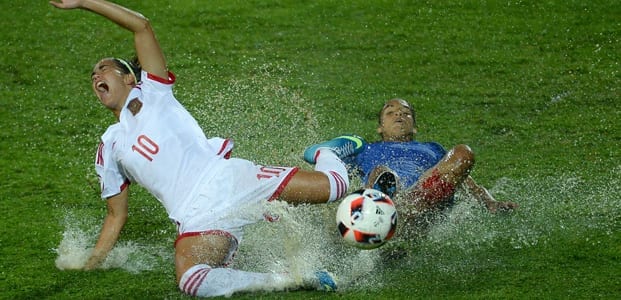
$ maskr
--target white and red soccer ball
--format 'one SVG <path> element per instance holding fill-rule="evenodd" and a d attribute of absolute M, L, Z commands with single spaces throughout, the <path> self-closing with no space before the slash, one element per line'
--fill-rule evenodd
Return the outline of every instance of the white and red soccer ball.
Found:
<path fill-rule="evenodd" d="M 338 207 L 336 215 L 336 222 L 339 232 L 346 242 L 349 244 L 362 249 L 373 249 L 379 247 L 392 238 L 395 232 L 397 223 L 397 211 L 393 202 L 388 196 L 381 192 L 373 189 L 362 189 L 351 194 L 344 198 Z"/>

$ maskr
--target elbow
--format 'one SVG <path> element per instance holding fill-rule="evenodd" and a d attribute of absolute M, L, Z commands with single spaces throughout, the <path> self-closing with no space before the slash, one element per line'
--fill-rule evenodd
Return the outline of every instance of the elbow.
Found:
<path fill-rule="evenodd" d="M 151 22 L 145 17 L 141 15 L 141 17 L 137 19 L 133 27 L 134 34 L 135 33 L 146 32 L 152 33 L 153 31 L 151 24 Z"/>
<path fill-rule="evenodd" d="M 150 20 L 142 14 L 133 11 L 132 17 L 127 18 L 123 21 L 121 21 L 120 25 L 133 32 L 136 34 L 142 32 L 147 32 L 152 31 Z"/>
<path fill-rule="evenodd" d="M 126 206 L 124 205 L 119 205 L 117 206 L 108 206 L 107 214 L 107 218 L 109 218 L 116 224 L 120 226 L 123 226 L 126 222 L 128 218 L 128 210 Z"/>

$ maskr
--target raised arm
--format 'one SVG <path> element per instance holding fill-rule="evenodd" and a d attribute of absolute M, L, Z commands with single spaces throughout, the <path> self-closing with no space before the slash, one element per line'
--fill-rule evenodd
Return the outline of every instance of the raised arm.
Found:
<path fill-rule="evenodd" d="M 165 58 L 148 19 L 141 14 L 111 2 L 100 0 L 61 0 L 60 2 L 56 1 L 49 1 L 53 6 L 63 9 L 72 9 L 79 8 L 91 11 L 100 15 L 110 20 L 133 33 L 136 53 L 143 70 L 162 78 L 168 78 L 168 73 Z"/>

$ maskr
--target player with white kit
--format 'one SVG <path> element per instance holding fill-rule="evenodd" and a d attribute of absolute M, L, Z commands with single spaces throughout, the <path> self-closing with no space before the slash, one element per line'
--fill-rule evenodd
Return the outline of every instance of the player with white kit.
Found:
<path fill-rule="evenodd" d="M 107 1 L 91 0 L 63 0 L 49 2 L 56 7 L 66 9 L 81 8 L 101 15 L 133 33 L 138 62 L 134 63 L 115 58 L 104 58 L 95 65 L 92 74 L 92 87 L 99 101 L 113 112 L 118 122 L 108 128 L 97 151 L 95 164 L 108 210 L 97 242 L 84 268 L 88 270 L 100 265 L 117 241 L 128 216 L 129 183 L 137 183 L 143 186 L 159 200 L 178 229 L 178 237 L 175 243 L 175 264 L 177 281 L 181 291 L 194 296 L 219 296 L 241 291 L 276 290 L 310 287 L 329 290 L 337 287 L 328 272 L 313 272 L 304 275 L 302 282 L 293 278 L 294 274 L 255 273 L 227 268 L 242 238 L 242 226 L 264 219 L 261 208 L 265 200 L 281 199 L 293 203 L 324 203 L 344 196 L 349 185 L 347 171 L 340 158 L 357 153 L 364 147 L 364 141 L 356 136 L 341 137 L 319 145 L 310 160 L 316 164 L 313 172 L 293 167 L 270 167 L 257 165 L 247 160 L 231 158 L 232 141 L 220 138 L 207 138 L 196 121 L 171 93 L 176 76 L 167 69 L 165 58 L 148 20 L 138 13 Z"/>

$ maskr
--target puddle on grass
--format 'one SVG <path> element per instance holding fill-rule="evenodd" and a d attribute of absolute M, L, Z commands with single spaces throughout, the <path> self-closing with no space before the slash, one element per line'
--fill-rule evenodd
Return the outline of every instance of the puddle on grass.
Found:
<path fill-rule="evenodd" d="M 86 218 L 81 215 L 78 219 L 74 212 L 68 212 L 65 216 L 65 229 L 58 247 L 52 250 L 58 255 L 55 261 L 56 267 L 61 270 L 73 270 L 82 269 L 86 263 L 98 238 L 101 221 L 94 218 Z M 99 268 L 101 269 L 120 268 L 132 273 L 138 273 L 142 271 L 150 271 L 170 264 L 173 260 L 173 253 L 169 242 L 165 244 L 149 244 L 131 241 L 120 241 L 112 250 Z"/>
<path fill-rule="evenodd" d="M 469 254 L 476 251 L 492 250 L 499 242 L 518 250 L 549 241 L 557 232 L 570 231 L 599 230 L 609 235 L 618 230 L 621 211 L 621 165 L 602 177 L 601 181 L 594 183 L 590 178 L 588 184 L 582 174 L 572 174 L 539 178 L 535 174 L 524 179 L 502 178 L 488 189 L 499 199 L 513 200 L 521 205 L 517 213 L 505 215 L 490 215 L 465 194 L 458 194 L 458 203 L 444 220 L 434 225 L 424 238 L 412 242 L 401 224 L 394 241 L 377 250 L 360 250 L 343 244 L 336 231 L 334 217 L 338 204 L 289 206 L 277 200 L 267 207 L 270 213 L 280 216 L 279 222 L 262 222 L 248 226 L 233 267 L 247 271 L 266 272 L 288 271 L 292 274 L 302 274 L 319 269 L 327 269 L 337 276 L 341 290 L 366 289 L 383 285 L 382 276 L 374 276 L 384 265 L 382 255 L 394 245 L 405 245 L 411 249 L 403 262 L 407 267 L 426 265 L 441 271 L 453 273 L 468 271 L 484 262 L 471 261 Z M 237 142 L 234 155 L 264 164 L 309 166 L 302 161 L 301 154 L 304 148 L 323 139 L 312 101 L 282 85 L 281 79 L 288 75 L 288 71 L 272 64 L 255 69 L 248 79 L 235 80 L 222 87 L 208 87 L 210 80 L 202 80 L 206 86 L 191 90 L 205 90 L 205 95 L 191 95 L 182 88 L 177 93 L 209 135 L 233 138 Z M 131 272 L 157 269 L 173 273 L 173 250 L 170 242 L 162 243 L 135 242 L 125 240 L 117 245 L 101 268 L 121 268 Z M 68 217 L 65 222 L 65 231 L 58 247 L 56 264 L 59 269 L 72 269 L 84 264 L 96 240 L 101 220 L 86 221 L 83 217 Z M 359 186 L 359 179 L 353 178 L 352 190 Z M 166 215 L 161 207 L 161 216 Z"/>
<path fill-rule="evenodd" d="M 466 195 L 460 194 L 458 203 L 445 219 L 431 227 L 426 237 L 416 242 L 399 240 L 412 249 L 406 262 L 411 268 L 431 269 L 450 274 L 461 274 L 488 266 L 492 267 L 498 263 L 492 257 L 485 261 L 473 260 L 475 253 L 494 253 L 498 247 L 505 248 L 510 247 L 517 250 L 549 243 L 561 236 L 571 235 L 585 238 L 587 242 L 599 243 L 595 240 L 589 241 L 592 232 L 597 231 L 605 235 L 611 235 L 619 231 L 621 216 L 621 165 L 610 170 L 610 174 L 602 174 L 599 180 L 595 181 L 580 174 L 567 174 L 556 176 L 539 177 L 535 174 L 525 179 L 501 178 L 489 191 L 499 199 L 511 199 L 520 204 L 520 208 L 512 214 L 492 215 L 481 209 Z M 396 239 L 402 239 L 403 235 Z"/>
<path fill-rule="evenodd" d="M 301 275 L 317 269 L 327 269 L 338 278 L 340 290 L 377 288 L 383 285 L 382 276 L 373 276 L 384 271 L 383 251 L 404 243 L 410 247 L 407 257 L 401 261 L 403 267 L 420 268 L 422 273 L 427 268 L 451 274 L 473 271 L 486 265 L 494 265 L 495 261 L 473 261 L 470 254 L 483 251 L 494 251 L 499 242 L 518 250 L 549 242 L 557 233 L 568 232 L 578 235 L 587 230 L 597 230 L 609 236 L 619 229 L 621 217 L 621 187 L 620 183 L 621 167 L 617 167 L 607 177 L 609 181 L 599 185 L 587 184 L 579 176 L 571 175 L 556 177 L 517 179 L 502 178 L 489 190 L 500 199 L 514 199 L 521 205 L 518 212 L 505 215 L 492 215 L 486 212 L 466 195 L 460 194 L 458 203 L 445 219 L 433 226 L 425 237 L 414 242 L 408 239 L 401 228 L 393 241 L 376 250 L 361 250 L 345 245 L 337 234 L 334 219 L 337 204 L 290 206 L 280 201 L 273 202 L 266 207 L 269 213 L 280 217 L 278 222 L 261 222 L 247 227 L 241 246 L 232 267 L 248 271 L 265 272 L 288 272 Z M 125 241 L 117 245 L 101 268 L 121 268 L 131 272 L 159 269 L 172 273 L 173 250 L 168 241 L 164 244 L 149 244 Z M 69 269 L 83 265 L 98 234 L 97 220 L 86 221 L 82 218 L 82 224 L 73 224 L 69 220 L 57 251 L 58 256 L 56 264 L 59 269 Z M 90 223 L 92 227 L 85 229 L 85 223 Z M 66 218 L 73 221 L 79 218 Z"/>
<path fill-rule="evenodd" d="M 284 205 L 274 207 L 275 213 L 281 215 L 281 222 L 272 224 L 260 223 L 249 227 L 245 243 L 236 263 L 241 269 L 272 270 L 299 268 L 315 269 L 324 267 L 334 273 L 339 280 L 340 289 L 367 289 L 383 285 L 381 273 L 391 271 L 383 269 L 385 255 L 399 245 L 408 249 L 407 255 L 399 261 L 401 267 L 416 269 L 424 265 L 420 272 L 427 272 L 431 268 L 439 272 L 455 274 L 474 271 L 486 265 L 491 266 L 499 262 L 474 260 L 472 253 L 492 251 L 499 246 L 521 249 L 547 243 L 560 233 L 570 233 L 587 238 L 586 230 L 597 230 L 609 236 L 619 229 L 621 214 L 620 166 L 610 172 L 607 182 L 598 184 L 588 183 L 577 174 L 554 177 L 519 179 L 502 178 L 489 190 L 500 199 L 513 199 L 521 205 L 517 212 L 511 214 L 491 215 L 466 194 L 460 192 L 457 204 L 445 218 L 432 226 L 424 237 L 413 241 L 406 233 L 402 223 L 395 239 L 381 248 L 373 250 L 360 250 L 344 245 L 336 232 L 334 221 L 336 205 L 288 207 Z"/>

